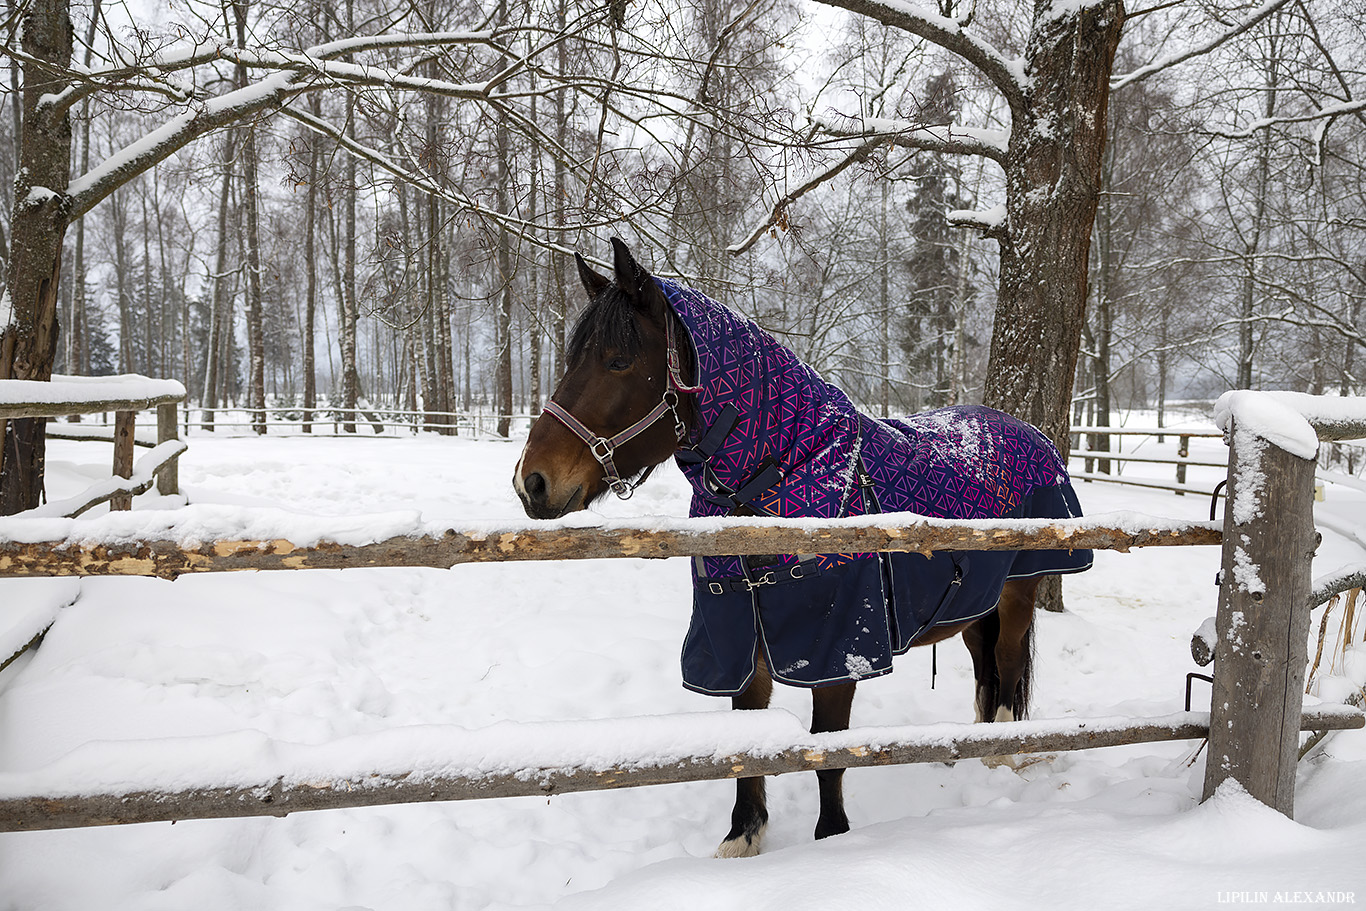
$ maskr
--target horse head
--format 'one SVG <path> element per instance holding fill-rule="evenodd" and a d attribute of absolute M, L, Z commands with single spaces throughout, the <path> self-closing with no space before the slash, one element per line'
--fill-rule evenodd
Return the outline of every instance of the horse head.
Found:
<path fill-rule="evenodd" d="M 694 372 L 692 350 L 657 282 L 634 259 L 621 239 L 613 237 L 614 275 L 611 279 L 595 271 L 576 253 L 577 270 L 590 301 L 571 334 L 566 353 L 567 369 L 541 416 L 533 424 L 512 481 L 529 517 L 555 518 L 584 508 L 610 490 L 625 499 L 656 465 L 671 456 L 687 433 L 692 411 L 682 376 Z"/>

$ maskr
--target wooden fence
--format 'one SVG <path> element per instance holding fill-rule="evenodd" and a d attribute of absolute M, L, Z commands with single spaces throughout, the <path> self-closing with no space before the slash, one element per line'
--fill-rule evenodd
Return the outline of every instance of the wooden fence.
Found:
<path fill-rule="evenodd" d="M 440 432 L 477 437 L 496 434 L 499 423 L 505 420 L 516 430 L 524 432 L 534 418 L 528 413 L 501 415 L 492 411 L 426 411 L 364 405 L 353 411 L 334 406 L 306 409 L 295 406 L 268 407 L 263 409 L 233 408 L 212 409 L 198 408 L 186 410 L 186 429 L 217 433 L 221 430 L 248 431 L 253 434 L 324 436 L 348 438 L 406 438 L 423 431 Z"/>
<path fill-rule="evenodd" d="M 782 749 L 701 742 L 686 754 L 594 765 L 589 761 L 518 767 L 504 759 L 457 773 L 403 770 L 267 776 L 255 781 L 163 791 L 154 777 L 145 788 L 104 793 L 10 792 L 0 779 L 0 831 L 225 816 L 282 815 L 297 810 L 585 790 L 877 764 L 948 760 L 1021 751 L 1045 751 L 1209 736 L 1210 748 L 1205 797 L 1227 778 L 1236 779 L 1255 797 L 1289 815 L 1293 812 L 1293 779 L 1300 730 L 1360 728 L 1366 715 L 1340 707 L 1304 711 L 1301 706 L 1310 605 L 1309 563 L 1316 542 L 1311 513 L 1314 460 L 1276 447 L 1241 425 L 1234 406 L 1229 507 L 1223 526 L 1130 516 L 1118 527 L 1095 519 L 946 522 L 901 514 L 831 522 L 772 520 L 708 520 L 672 528 L 607 527 L 603 528 L 513 527 L 403 535 L 363 546 L 327 542 L 304 548 L 282 538 L 181 547 L 172 528 L 158 541 L 91 543 L 86 534 L 37 543 L 0 539 L 0 575 L 152 575 L 170 578 L 190 572 L 391 566 L 452 566 L 463 562 L 621 557 L 650 558 L 715 554 L 1088 548 L 1114 549 L 1223 543 L 1212 713 L 1148 719 L 1008 723 L 892 735 L 875 729 L 811 736 Z M 1350 415 L 1313 423 L 1321 439 L 1366 437 L 1366 401 L 1352 400 Z"/>
<path fill-rule="evenodd" d="M 1212 488 L 1198 488 L 1187 485 L 1187 472 L 1190 467 L 1227 469 L 1227 461 L 1198 460 L 1190 458 L 1190 444 L 1193 439 L 1222 438 L 1223 432 L 1215 430 L 1086 426 L 1068 428 L 1075 439 L 1070 455 L 1071 462 L 1082 461 L 1082 471 L 1072 472 L 1074 480 L 1101 482 L 1173 491 L 1178 497 L 1190 493 L 1206 496 L 1212 494 Z M 1165 437 L 1176 437 L 1179 442 L 1176 457 L 1125 452 L 1110 448 L 1112 437 L 1121 439 L 1127 436 L 1156 437 L 1160 440 Z M 1167 464 L 1174 466 L 1174 482 L 1165 482 L 1159 479 L 1126 477 L 1111 469 L 1113 463 L 1134 463 Z"/>
<path fill-rule="evenodd" d="M 0 400 L 0 428 L 5 420 L 23 418 L 54 418 L 78 415 L 114 413 L 113 430 L 104 434 L 86 425 L 62 425 L 75 430 L 53 434 L 74 439 L 111 441 L 113 445 L 112 475 L 130 483 L 98 484 L 79 496 L 43 510 L 44 514 L 76 516 L 103 502 L 109 502 L 111 510 L 130 510 L 133 496 L 150 489 L 154 480 L 161 495 L 173 495 L 179 492 L 177 459 L 187 448 L 179 441 L 177 407 L 187 397 L 183 386 L 177 382 L 129 375 L 111 378 L 56 377 L 50 382 L 2 380 L 5 395 Z M 157 414 L 156 454 L 135 477 L 134 453 L 137 413 L 154 409 Z"/>

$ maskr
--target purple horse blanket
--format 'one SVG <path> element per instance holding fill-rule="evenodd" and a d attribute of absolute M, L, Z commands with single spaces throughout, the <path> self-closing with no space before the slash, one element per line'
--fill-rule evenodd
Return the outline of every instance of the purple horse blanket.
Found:
<path fill-rule="evenodd" d="M 877 421 L 858 412 L 846 395 L 757 326 L 699 292 L 657 279 L 693 347 L 697 369 L 697 431 L 676 459 L 693 488 L 690 516 L 743 514 L 827 518 L 905 511 L 941 518 L 1067 518 L 1082 514 L 1062 458 L 1037 428 L 984 406 L 946 408 L 896 420 Z M 735 557 L 697 558 L 694 563 L 694 609 L 682 656 L 684 686 L 701 692 L 729 696 L 745 690 L 761 650 L 774 680 L 800 686 L 820 686 L 889 673 L 892 660 L 935 626 L 963 622 L 992 612 L 1006 579 L 1086 570 L 1092 563 L 1091 551 L 1054 551 L 791 555 L 762 559 Z"/>

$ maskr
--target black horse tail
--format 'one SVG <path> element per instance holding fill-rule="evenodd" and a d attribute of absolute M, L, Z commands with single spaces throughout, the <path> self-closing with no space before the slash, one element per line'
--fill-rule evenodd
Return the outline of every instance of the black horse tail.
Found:
<path fill-rule="evenodd" d="M 1021 674 L 1012 703 L 1013 714 L 1017 721 L 1028 718 L 1031 702 L 1032 682 L 1035 646 L 1034 624 L 1030 623 L 1026 631 L 1022 646 L 1023 652 L 1023 665 Z"/>

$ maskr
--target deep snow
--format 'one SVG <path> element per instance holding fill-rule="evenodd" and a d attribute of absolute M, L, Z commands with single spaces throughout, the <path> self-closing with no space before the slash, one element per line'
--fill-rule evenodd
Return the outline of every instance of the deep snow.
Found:
<path fill-rule="evenodd" d="M 727 827 L 733 784 L 712 782 L 566 796 L 319 812 L 276 819 L 226 820 L 0 835 L 0 909 L 281 909 L 576 908 L 1209 908 L 1238 901 L 1345 892 L 1366 903 L 1366 732 L 1340 732 L 1302 765 L 1294 823 L 1231 790 L 1197 806 L 1204 765 L 1194 743 L 1125 747 L 1048 757 L 1017 773 L 977 762 L 854 770 L 845 779 L 853 832 L 814 844 L 815 782 L 808 773 L 769 780 L 772 827 L 764 855 L 739 862 L 709 857 Z M 686 562 L 621 560 L 410 570 L 229 574 L 180 579 L 0 580 L 0 636 L 55 612 L 57 620 L 41 647 L 0 674 L 0 773 L 34 773 L 97 741 L 162 741 L 130 747 L 176 749 L 175 737 L 227 734 L 316 745 L 422 723 L 484 728 L 506 721 L 547 721 L 725 710 L 726 702 L 683 691 L 676 666 L 689 602 Z M 307 515 L 420 514 L 427 523 L 521 522 L 509 481 L 518 444 L 429 436 L 403 440 L 214 439 L 199 435 L 181 461 L 181 481 L 192 503 L 282 508 Z M 1130 554 L 1098 553 L 1096 569 L 1066 581 L 1068 613 L 1039 616 L 1035 718 L 1166 714 L 1181 709 L 1190 635 L 1215 608 L 1215 548 L 1156 548 Z M 860 688 L 855 725 L 898 725 L 970 718 L 971 672 L 966 650 L 956 642 L 941 647 L 933 690 L 928 649 L 899 658 L 896 673 Z M 1363 559 L 1360 544 L 1330 529 L 1366 526 L 1366 492 L 1334 483 L 1318 512 L 1328 519 L 1314 575 Z M 1084 483 L 1078 489 L 1088 513 L 1129 510 L 1189 519 L 1208 518 L 1206 499 Z M 49 494 L 68 496 L 108 473 L 108 445 L 52 441 Z M 672 468 L 660 471 L 630 502 L 603 504 L 605 516 L 685 515 L 688 490 Z M 780 687 L 775 703 L 806 720 L 807 694 Z M 1358 651 L 1336 677 L 1366 680 L 1366 652 Z M 1224 455 L 1221 443 L 1195 441 L 1192 457 Z M 1169 476 L 1171 467 L 1134 465 L 1125 472 Z M 135 509 L 170 506 L 149 494 Z M 1209 692 L 1197 682 L 1196 708 Z"/>

